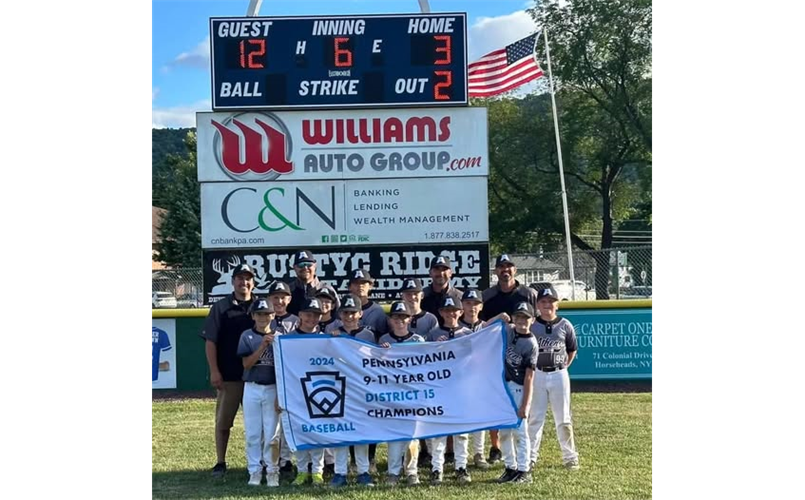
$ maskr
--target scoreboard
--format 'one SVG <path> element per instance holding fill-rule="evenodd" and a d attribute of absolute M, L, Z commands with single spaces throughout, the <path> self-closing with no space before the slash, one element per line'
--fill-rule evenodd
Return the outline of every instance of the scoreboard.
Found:
<path fill-rule="evenodd" d="M 217 110 L 260 108 L 264 109 L 423 106 L 467 105 L 466 13 L 431 13 L 424 14 L 287 17 L 231 17 L 210 19 L 212 78 L 212 109 Z"/>

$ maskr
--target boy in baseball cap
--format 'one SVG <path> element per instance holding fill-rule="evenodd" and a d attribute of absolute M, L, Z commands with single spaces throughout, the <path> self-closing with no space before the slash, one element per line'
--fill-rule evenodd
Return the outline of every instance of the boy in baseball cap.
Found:
<path fill-rule="evenodd" d="M 356 465 L 358 474 L 355 481 L 359 484 L 366 486 L 374 486 L 370 472 L 369 445 L 356 445 L 351 447 L 347 446 L 335 448 L 335 473 L 330 482 L 330 486 L 338 487 L 347 485 L 348 463 L 350 459 L 350 451 L 353 455 L 353 460 Z M 330 333 L 335 336 L 349 336 L 365 342 L 375 344 L 375 335 L 371 330 L 360 325 L 362 311 L 360 299 L 357 295 L 347 294 L 341 298 L 341 304 L 338 309 L 339 323 Z"/>
<path fill-rule="evenodd" d="M 400 290 L 401 298 L 405 303 L 411 313 L 411 320 L 409 325 L 409 329 L 424 337 L 431 330 L 438 325 L 438 320 L 436 316 L 429 312 L 421 309 L 421 303 L 423 296 L 423 290 L 420 278 L 404 278 L 402 286 Z"/>
<path fill-rule="evenodd" d="M 292 482 L 292 486 L 301 486 L 309 482 L 315 485 L 320 485 L 324 484 L 323 478 L 324 458 L 324 448 L 319 448 L 300 451 L 295 452 L 296 459 L 297 463 L 302 471 L 298 473 L 296 479 Z M 318 334 L 318 324 L 322 314 L 321 300 L 315 297 L 306 299 L 301 308 L 299 314 L 299 323 L 296 328 L 291 333 L 297 335 L 305 335 Z M 308 463 L 312 463 L 309 473 L 302 466 Z"/>
<path fill-rule="evenodd" d="M 260 485 L 265 464 L 267 487 L 279 487 L 278 466 L 275 448 L 271 444 L 279 435 L 279 413 L 277 409 L 277 394 L 273 350 L 275 332 L 271 328 L 274 312 L 272 305 L 267 299 L 261 298 L 254 301 L 250 308 L 250 313 L 255 322 L 255 326 L 241 334 L 237 351 L 238 355 L 243 358 L 244 374 L 244 395 L 242 400 L 245 432 L 247 467 L 250 477 L 248 483 L 251 487 Z"/>
<path fill-rule="evenodd" d="M 406 484 L 411 485 L 420 484 L 417 469 L 417 458 L 419 453 L 417 440 L 399 441 L 388 443 L 388 457 L 387 484 L 394 485 L 399 483 L 401 472 L 404 466 L 406 477 Z M 425 342 L 424 338 L 409 328 L 412 316 L 412 312 L 405 301 L 396 301 L 391 304 L 389 311 L 390 332 L 381 337 L 380 345 L 387 348 L 404 343 L 417 342 Z"/>
<path fill-rule="evenodd" d="M 269 285 L 268 292 L 269 299 L 274 309 L 275 315 L 274 321 L 272 324 L 272 329 L 281 333 L 288 333 L 295 329 L 299 322 L 299 318 L 287 311 L 288 306 L 291 300 L 291 291 L 289 285 L 283 281 L 276 280 Z"/>
<path fill-rule="evenodd" d="M 513 482 L 518 483 L 531 483 L 529 458 L 530 454 L 530 439 L 528 433 L 528 420 L 532 396 L 534 372 L 536 367 L 538 348 L 537 343 L 531 332 L 531 326 L 534 320 L 534 310 L 528 302 L 521 302 L 515 305 L 512 315 L 513 323 L 507 329 L 507 350 L 505 360 L 505 376 L 509 391 L 518 407 L 518 417 L 522 419 L 518 428 L 500 430 L 503 458 L 506 468 L 504 474 L 498 479 L 499 483 Z"/>
<path fill-rule="evenodd" d="M 388 331 L 387 319 L 383 308 L 378 304 L 369 299 L 374 283 L 374 279 L 367 270 L 360 269 L 351 270 L 348 287 L 350 293 L 356 295 L 360 298 L 363 313 L 361 321 L 363 325 L 372 329 L 376 336 L 376 341 L 384 334 Z"/>
<path fill-rule="evenodd" d="M 570 405 L 571 395 L 569 377 L 567 370 L 575 358 L 577 350 L 577 341 L 574 327 L 567 319 L 557 315 L 559 299 L 555 289 L 551 286 L 538 292 L 537 308 L 538 316 L 531 329 L 539 345 L 536 369 L 534 373 L 533 387 L 534 397 L 529 420 L 530 456 L 531 463 L 535 465 L 538 458 L 547 406 L 550 401 L 563 462 L 566 468 L 574 470 L 579 468 L 579 458 L 575 447 Z"/>
<path fill-rule="evenodd" d="M 449 295 L 445 295 L 442 299 L 438 309 L 443 321 L 442 325 L 436 327 L 428 333 L 427 341 L 445 341 L 471 334 L 471 330 L 458 324 L 462 311 L 461 303 Z M 466 468 L 467 462 L 469 434 L 453 435 L 455 455 L 455 464 L 456 478 L 459 483 L 471 483 L 471 478 Z M 447 436 L 431 439 L 430 447 L 432 452 L 431 464 L 432 468 L 430 484 L 435 485 L 441 484 L 443 477 L 443 468 L 445 461 L 445 454 L 447 450 Z"/>

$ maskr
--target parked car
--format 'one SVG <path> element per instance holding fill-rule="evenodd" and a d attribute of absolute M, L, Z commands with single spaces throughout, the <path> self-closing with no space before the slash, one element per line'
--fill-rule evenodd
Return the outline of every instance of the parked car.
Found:
<path fill-rule="evenodd" d="M 535 282 L 529 286 L 538 291 L 552 285 L 556 291 L 560 300 L 573 300 L 572 295 L 571 280 L 556 280 L 552 282 Z M 596 296 L 594 288 L 587 286 L 583 281 L 575 280 L 575 300 L 596 300 Z"/>
<path fill-rule="evenodd" d="M 152 294 L 152 308 L 177 308 L 177 301 L 174 295 L 168 292 L 154 291 Z"/>
<path fill-rule="evenodd" d="M 203 300 L 199 295 L 195 294 L 187 294 L 177 297 L 177 308 L 199 308 L 204 307 Z"/>
<path fill-rule="evenodd" d="M 622 299 L 652 299 L 652 285 L 647 286 L 634 286 L 629 289 L 624 291 L 621 295 Z"/>

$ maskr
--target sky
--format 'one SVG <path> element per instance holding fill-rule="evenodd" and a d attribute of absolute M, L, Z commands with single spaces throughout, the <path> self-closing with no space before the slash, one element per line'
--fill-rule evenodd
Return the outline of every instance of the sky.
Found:
<path fill-rule="evenodd" d="M 250 0 L 153 0 L 152 6 L 152 124 L 154 128 L 195 127 L 195 111 L 211 111 L 211 89 L 209 43 L 209 16 L 246 16 Z M 524 9 L 533 5 L 533 0 L 429 0 L 430 12 L 466 12 L 468 17 L 468 50 L 470 63 L 493 50 L 503 47 L 535 31 L 535 24 Z M 258 14 L 262 16 L 404 13 L 419 13 L 420 9 L 418 0 L 263 0 Z"/>

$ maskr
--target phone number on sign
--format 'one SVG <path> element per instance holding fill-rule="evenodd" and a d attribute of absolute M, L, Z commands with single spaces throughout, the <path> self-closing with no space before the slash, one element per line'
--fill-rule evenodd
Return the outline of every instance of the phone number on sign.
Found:
<path fill-rule="evenodd" d="M 425 232 L 423 237 L 427 240 L 459 239 L 472 239 L 476 238 L 480 235 L 480 231 L 456 231 L 454 232 Z"/>

